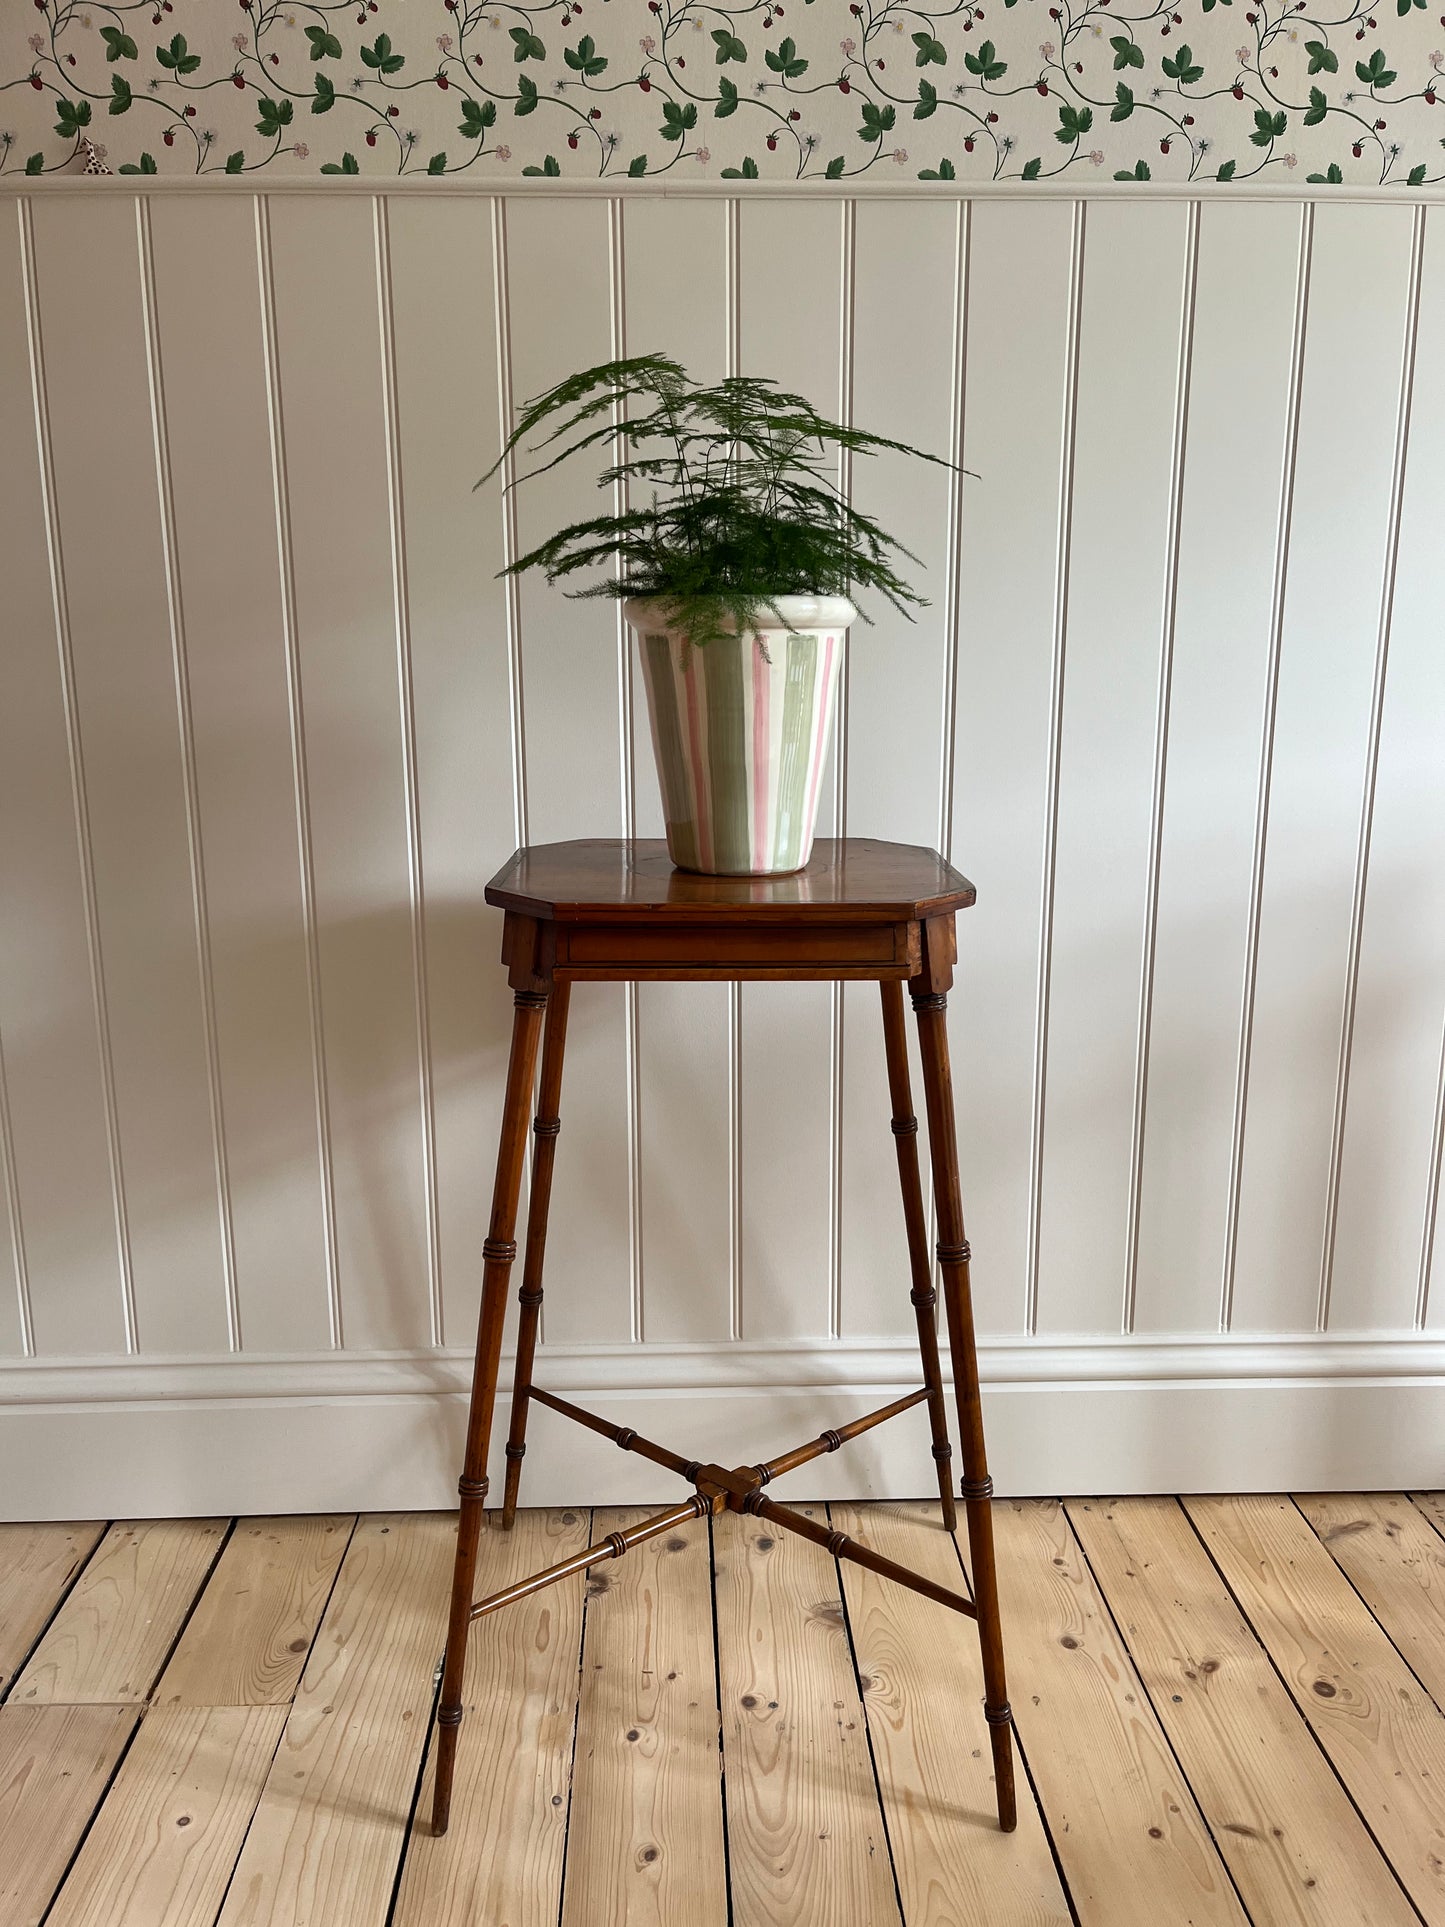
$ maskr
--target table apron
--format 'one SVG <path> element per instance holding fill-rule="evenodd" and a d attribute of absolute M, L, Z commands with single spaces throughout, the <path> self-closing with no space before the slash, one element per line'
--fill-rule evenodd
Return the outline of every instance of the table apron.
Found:
<path fill-rule="evenodd" d="M 594 923 L 562 925 L 556 929 L 554 970 L 559 979 L 654 978 L 903 978 L 917 973 L 920 955 L 919 926 L 915 921 L 825 924 L 799 921 L 777 926 L 743 925 L 732 920 L 681 926 Z"/>

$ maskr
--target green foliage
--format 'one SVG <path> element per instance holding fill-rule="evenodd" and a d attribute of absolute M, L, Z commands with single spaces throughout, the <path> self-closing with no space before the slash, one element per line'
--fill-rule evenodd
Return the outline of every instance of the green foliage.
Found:
<path fill-rule="evenodd" d="M 1111 37 L 1110 44 L 1114 52 L 1114 70 L 1119 71 L 1132 66 L 1143 70 L 1145 63 L 1143 51 L 1131 38 L 1122 35 Z"/>
<path fill-rule="evenodd" d="M 980 44 L 976 54 L 970 53 L 965 56 L 965 69 L 987 81 L 1000 79 L 1007 70 L 1007 63 L 998 59 L 994 43 L 987 40 Z"/>
<path fill-rule="evenodd" d="M 1193 60 L 1192 49 L 1186 44 L 1181 44 L 1175 56 L 1162 59 L 1162 70 L 1166 76 L 1176 79 L 1182 85 L 1195 83 L 1203 76 L 1204 68 Z"/>
<path fill-rule="evenodd" d="M 362 63 L 383 75 L 392 75 L 405 65 L 405 57 L 394 53 L 389 35 L 383 33 L 378 35 L 371 47 L 362 46 L 359 51 Z"/>
<path fill-rule="evenodd" d="M 604 579 L 568 592 L 585 597 L 663 597 L 672 618 L 698 643 L 752 623 L 781 596 L 876 590 L 904 614 L 924 603 L 894 567 L 896 559 L 916 560 L 872 519 L 845 499 L 834 476 L 839 452 L 858 458 L 888 450 L 940 461 L 896 441 L 821 416 L 809 402 L 765 379 L 737 376 L 707 388 L 692 381 L 676 360 L 657 354 L 606 363 L 576 374 L 528 403 L 485 483 L 526 443 L 539 464 L 506 485 L 513 487 L 591 450 L 603 461 L 598 489 L 621 492 L 624 507 L 563 528 L 511 564 L 504 574 L 543 569 L 549 582 L 606 570 Z"/>
<path fill-rule="evenodd" d="M 101 27 L 100 35 L 107 48 L 106 59 L 109 64 L 123 58 L 133 60 L 138 58 L 138 49 L 135 40 L 119 28 L 114 26 Z"/>
<path fill-rule="evenodd" d="M 153 175 L 157 173 L 157 164 L 153 156 L 148 152 L 142 152 L 138 164 L 122 164 L 117 171 L 122 175 Z"/>
<path fill-rule="evenodd" d="M 263 96 L 258 103 L 259 118 L 256 124 L 256 130 L 264 136 L 279 136 L 283 128 L 291 123 L 293 116 L 293 103 L 289 98 L 275 99 Z"/>
<path fill-rule="evenodd" d="M 224 168 L 225 173 L 235 175 L 244 172 L 245 162 L 244 150 L 236 150 L 227 156 Z"/>
<path fill-rule="evenodd" d="M 716 49 L 716 65 L 721 66 L 731 61 L 745 62 L 747 57 L 746 47 L 742 40 L 725 29 L 713 30 L 712 36 Z"/>
<path fill-rule="evenodd" d="M 588 78 L 595 78 L 605 71 L 608 64 L 607 58 L 597 55 L 595 41 L 591 35 L 583 35 L 575 49 L 564 49 L 564 60 L 568 67 Z"/>
<path fill-rule="evenodd" d="M 891 104 L 880 107 L 872 101 L 863 101 L 861 108 L 863 125 L 858 130 L 860 139 L 869 142 L 881 141 L 884 134 L 893 128 L 896 119 L 895 110 Z"/>
<path fill-rule="evenodd" d="M 325 113 L 334 106 L 336 97 L 334 84 L 323 74 L 318 72 L 314 78 L 315 95 L 311 102 L 311 111 L 313 115 Z"/>
<path fill-rule="evenodd" d="M 465 97 L 462 103 L 462 119 L 457 130 L 469 139 L 482 139 L 486 129 L 495 123 L 496 115 L 495 101 L 488 99 L 480 103 L 471 97 Z"/>
<path fill-rule="evenodd" d="M 1325 173 L 1313 173 L 1306 176 L 1308 184 L 1326 184 L 1335 185 L 1342 184 L 1343 180 L 1342 170 L 1337 163 L 1331 163 Z"/>
<path fill-rule="evenodd" d="M 797 79 L 806 71 L 809 64 L 806 59 L 798 56 L 795 41 L 789 37 L 782 40 L 776 50 L 768 50 L 765 55 L 766 64 L 770 70 L 780 74 L 786 79 Z"/>
<path fill-rule="evenodd" d="M 306 37 L 310 43 L 310 60 L 317 62 L 324 58 L 340 59 L 342 55 L 342 45 L 337 37 L 321 26 L 311 25 L 305 29 Z"/>
<path fill-rule="evenodd" d="M 1222 163 L 1218 170 L 1215 179 L 1221 182 L 1227 182 L 1233 179 L 1235 174 L 1237 163 L 1233 158 Z"/>
<path fill-rule="evenodd" d="M 719 96 L 714 109 L 714 117 L 718 119 L 726 118 L 736 112 L 739 104 L 738 90 L 734 83 L 724 77 L 718 81 Z"/>
<path fill-rule="evenodd" d="M 1151 179 L 1151 171 L 1147 163 L 1141 159 L 1137 161 L 1133 170 L 1120 170 L 1115 172 L 1114 177 L 1115 181 L 1147 181 Z"/>
<path fill-rule="evenodd" d="M 561 171 L 559 163 L 555 156 L 547 153 L 541 166 L 533 165 L 525 166 L 522 170 L 523 176 L 556 178 L 560 176 Z"/>
<path fill-rule="evenodd" d="M 1263 147 L 1269 146 L 1273 140 L 1283 137 L 1287 128 L 1287 117 L 1283 111 L 1272 113 L 1266 108 L 1256 109 L 1254 117 L 1255 130 L 1250 137 L 1252 144 Z"/>
<path fill-rule="evenodd" d="M 937 169 L 922 169 L 919 174 L 920 180 L 955 180 L 956 172 L 953 162 L 946 158 L 942 158 Z"/>
<path fill-rule="evenodd" d="M 925 79 L 920 78 L 918 83 L 919 97 L 913 109 L 913 119 L 919 120 L 931 117 L 936 110 L 937 104 L 936 88 Z"/>
<path fill-rule="evenodd" d="M 1304 115 L 1304 126 L 1316 125 L 1324 121 L 1328 112 L 1328 102 L 1322 90 L 1312 86 L 1309 93 L 1310 104 Z"/>
<path fill-rule="evenodd" d="M 1330 73 L 1337 73 L 1339 64 L 1337 55 L 1324 43 L 1318 40 L 1305 42 L 1305 48 L 1309 58 L 1308 72 L 1311 76 L 1322 71 Z"/>
<path fill-rule="evenodd" d="M 946 49 L 938 39 L 926 31 L 913 33 L 912 38 L 916 50 L 915 65 L 920 68 L 933 64 L 945 65 L 947 61 Z"/>
<path fill-rule="evenodd" d="M 108 105 L 108 111 L 111 116 L 118 116 L 128 111 L 133 101 L 132 91 L 127 81 L 119 73 L 112 75 L 112 97 Z"/>
<path fill-rule="evenodd" d="M 1055 134 L 1056 140 L 1066 144 L 1078 140 L 1091 130 L 1093 122 L 1092 111 L 1089 107 L 1077 108 L 1068 102 L 1059 106 L 1060 125 Z"/>
<path fill-rule="evenodd" d="M 156 51 L 157 62 L 164 68 L 171 70 L 180 76 L 186 76 L 198 70 L 201 64 L 201 56 L 190 53 L 186 39 L 182 34 L 176 34 L 172 39 L 168 48 L 158 47 Z"/>
<path fill-rule="evenodd" d="M 320 170 L 321 174 L 342 175 L 355 175 L 360 173 L 358 161 L 353 153 L 346 151 L 342 156 L 340 163 L 325 163 Z"/>
<path fill-rule="evenodd" d="M 83 99 L 74 102 L 63 97 L 56 101 L 57 120 L 55 126 L 55 133 L 63 138 L 77 138 L 80 129 L 90 124 L 92 113 L 90 101 Z"/>
<path fill-rule="evenodd" d="M 1135 97 L 1131 89 L 1121 81 L 1116 84 L 1116 102 L 1110 113 L 1110 122 L 1120 122 L 1130 117 L 1135 108 Z"/>
<path fill-rule="evenodd" d="M 1356 73 L 1359 80 L 1373 88 L 1391 86 L 1397 78 L 1397 73 L 1387 67 L 1384 51 L 1377 47 L 1372 54 L 1368 63 L 1360 61 L 1356 63 Z"/>
<path fill-rule="evenodd" d="M 722 168 L 720 177 L 731 179 L 759 179 L 759 171 L 756 161 L 750 156 L 744 156 L 740 168 Z"/>
<path fill-rule="evenodd" d="M 1023 181 L 1033 181 L 1039 179 L 1041 168 L 1041 157 L 1035 157 L 1025 164 L 1022 170 L 1021 177 Z"/>

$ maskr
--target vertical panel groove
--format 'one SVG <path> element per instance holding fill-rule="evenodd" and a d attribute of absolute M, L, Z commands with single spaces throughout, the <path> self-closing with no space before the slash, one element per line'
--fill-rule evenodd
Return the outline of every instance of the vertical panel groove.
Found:
<path fill-rule="evenodd" d="M 333 1148 L 323 1014 L 308 764 L 296 613 L 296 589 L 268 198 L 258 194 L 255 203 L 258 278 L 277 547 L 298 863 L 307 975 L 309 1029 L 317 1129 L 330 1342 L 334 1349 L 344 1345 L 337 1237 Z"/>
<path fill-rule="evenodd" d="M 842 1336 L 843 1254 L 843 1170 L 844 984 L 830 985 L 830 1026 L 828 1336 L 835 1338 Z M 856 313 L 856 201 L 850 198 L 841 204 L 840 266 L 840 304 L 839 421 L 846 426 L 853 423 Z M 851 638 L 840 663 L 834 755 L 835 835 L 848 835 L 848 775 Z M 853 468 L 851 452 L 839 450 L 839 487 L 844 500 L 851 500 Z"/>
<path fill-rule="evenodd" d="M 436 1140 L 435 1086 L 430 1014 L 423 853 L 421 834 L 413 654 L 396 360 L 395 323 L 388 201 L 380 194 L 372 201 L 382 372 L 382 397 L 387 460 L 387 488 L 401 748 L 405 812 L 415 1035 L 417 1051 L 431 1344 L 439 1347 L 445 1342 Z"/>
<path fill-rule="evenodd" d="M 17 1311 L 22 1357 L 35 1356 L 33 1311 L 18 1180 L 18 1173 L 6 1074 L 3 1036 L 0 1036 L 0 1167 L 3 1171 L 17 1302 Z"/>
<path fill-rule="evenodd" d="M 1250 1064 L 1259 955 L 1264 878 L 1285 601 L 1288 574 L 1313 243 L 1314 206 L 1308 203 L 1302 208 L 1298 275 L 1288 385 L 1288 399 L 1272 588 L 1268 661 L 1262 723 L 1244 975 L 1237 1056 L 1219 1329 L 1227 1333 L 1232 1327 Z"/>
<path fill-rule="evenodd" d="M 1037 1332 L 1042 1204 L 1042 1183 L 1053 936 L 1072 533 L 1074 479 L 1087 207 L 1083 201 L 1074 203 L 1065 356 L 1066 360 L 1055 569 L 1047 787 L 1041 891 L 1032 1104 L 1024 1330 L 1031 1335 Z"/>
<path fill-rule="evenodd" d="M 963 472 L 968 341 L 968 312 L 972 204 L 962 199 L 957 206 L 955 241 L 955 283 L 949 413 L 948 457 L 954 465 L 949 474 L 948 524 L 943 605 L 946 643 L 944 677 L 940 783 L 939 848 L 946 860 L 952 861 L 954 800 L 957 742 L 957 700 L 959 680 L 962 557 L 966 476 Z"/>
<path fill-rule="evenodd" d="M 645 1292 L 642 1218 L 640 985 L 632 981 L 624 985 L 624 1003 L 630 1286 L 630 1330 L 632 1342 L 639 1343 L 645 1339 Z M 621 813 L 623 836 L 631 838 L 636 832 L 635 700 L 630 631 L 619 600 L 614 605 L 618 673 Z M 625 214 L 622 199 L 615 198 L 608 202 L 608 235 L 611 357 L 616 360 L 627 356 Z M 625 479 L 613 483 L 613 513 L 625 514 L 630 496 Z M 626 409 L 614 403 L 613 424 L 620 424 Z M 614 459 L 620 461 L 626 452 L 619 436 Z"/>
<path fill-rule="evenodd" d="M 20 196 L 17 207 L 32 400 L 62 703 L 64 712 L 71 795 L 81 881 L 93 1018 L 98 1044 L 125 1345 L 131 1355 L 139 1350 L 133 1267 L 112 1046 L 90 829 L 90 813 L 81 733 L 64 558 L 54 475 L 54 459 L 35 261 L 32 201 Z"/>
<path fill-rule="evenodd" d="M 1415 1323 L 1417 1329 L 1424 1330 L 1429 1316 L 1431 1281 L 1443 1162 L 1445 1158 L 1445 1026 L 1442 1027 L 1436 1094 L 1417 1285 Z"/>
<path fill-rule="evenodd" d="M 1390 648 L 1421 304 L 1425 209 L 1419 205 L 1414 209 L 1406 312 L 1377 637 L 1350 920 L 1338 1063 L 1332 1122 L 1330 1158 L 1316 1323 L 1318 1331 L 1329 1329 L 1351 1060 L 1354 1035 L 1387 672 Z"/>
<path fill-rule="evenodd" d="M 514 843 L 519 848 L 528 842 L 528 819 L 519 583 L 517 576 L 504 574 L 513 771 Z M 506 203 L 501 195 L 492 198 L 492 243 L 500 435 L 504 439 L 511 431 L 514 421 Z M 505 455 L 501 473 L 501 544 L 503 571 L 511 567 L 518 553 L 514 457 Z"/>
<path fill-rule="evenodd" d="M 1120 1330 L 1131 1334 L 1135 1325 L 1145 1137 L 1160 890 L 1168 743 L 1177 616 L 1179 567 L 1199 260 L 1200 203 L 1188 204 L 1185 270 L 1183 279 L 1178 367 L 1172 441 L 1164 587 L 1158 679 L 1145 914 L 1136 1045 L 1126 1237 L 1126 1272 Z"/>
<path fill-rule="evenodd" d="M 728 984 L 728 1047 L 729 1069 L 728 1119 L 729 1165 L 729 1337 L 735 1341 L 743 1337 L 742 1086 L 742 986 L 735 982 Z M 741 249 L 739 200 L 731 197 L 726 203 L 725 246 L 725 364 L 727 376 L 737 376 L 741 365 Z"/>
<path fill-rule="evenodd" d="M 173 678 L 185 800 L 185 814 L 195 947 L 201 995 L 208 1096 L 229 1349 L 237 1352 L 242 1346 L 233 1216 L 223 1098 L 188 647 L 176 538 L 174 494 L 154 270 L 154 257 L 149 196 L 136 196 L 137 235 L 148 386 Z"/>

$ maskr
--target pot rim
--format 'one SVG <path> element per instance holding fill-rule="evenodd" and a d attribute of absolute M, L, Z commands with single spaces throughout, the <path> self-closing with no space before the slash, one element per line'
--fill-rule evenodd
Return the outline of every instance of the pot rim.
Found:
<path fill-rule="evenodd" d="M 780 595 L 771 599 L 783 621 L 773 619 L 770 611 L 764 611 L 770 619 L 754 625 L 751 632 L 773 634 L 848 627 L 858 618 L 858 610 L 849 598 L 837 595 Z M 626 598 L 622 605 L 625 619 L 635 629 L 649 628 L 667 631 L 674 626 L 650 613 L 666 606 L 669 598 L 661 596 Z"/>

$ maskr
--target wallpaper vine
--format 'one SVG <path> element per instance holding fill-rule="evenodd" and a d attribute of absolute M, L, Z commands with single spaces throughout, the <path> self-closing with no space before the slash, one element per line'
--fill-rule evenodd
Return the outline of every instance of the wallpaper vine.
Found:
<path fill-rule="evenodd" d="M 1427 0 L 1167 0 L 728 0 L 531 0 L 116 0 L 2 0 L 0 17 L 0 174 L 92 172 L 552 175 L 850 179 L 901 172 L 925 180 L 1089 178 L 1240 181 L 1263 178 L 1417 186 L 1445 179 L 1445 20 Z"/>

